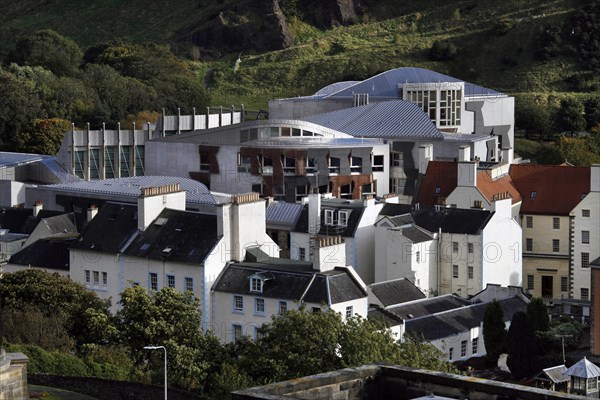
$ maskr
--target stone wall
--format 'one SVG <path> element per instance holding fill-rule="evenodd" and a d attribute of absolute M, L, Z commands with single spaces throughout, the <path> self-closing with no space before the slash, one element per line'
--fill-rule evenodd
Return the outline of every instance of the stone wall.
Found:
<path fill-rule="evenodd" d="M 12 353 L 4 354 L 4 350 L 0 348 L 0 400 L 27 400 L 29 397 L 27 387 L 27 367 L 28 359 L 23 353 Z"/>

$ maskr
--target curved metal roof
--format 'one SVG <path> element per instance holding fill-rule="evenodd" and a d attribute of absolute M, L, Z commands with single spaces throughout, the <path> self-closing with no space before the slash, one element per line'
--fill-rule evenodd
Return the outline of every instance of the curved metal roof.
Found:
<path fill-rule="evenodd" d="M 358 137 L 383 138 L 412 138 L 443 139 L 443 135 L 425 113 L 415 104 L 402 100 L 391 100 L 319 114 L 304 118 L 303 120 Z"/>

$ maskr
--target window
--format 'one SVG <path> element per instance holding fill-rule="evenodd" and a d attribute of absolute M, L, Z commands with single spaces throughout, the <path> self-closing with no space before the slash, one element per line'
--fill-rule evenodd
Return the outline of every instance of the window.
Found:
<path fill-rule="evenodd" d="M 185 291 L 188 292 L 192 292 L 194 291 L 193 278 L 189 277 L 185 277 L 184 279 Z"/>
<path fill-rule="evenodd" d="M 360 157 L 356 157 L 350 156 L 350 167 L 351 173 L 362 173 L 362 158 Z"/>
<path fill-rule="evenodd" d="M 272 175 L 273 173 L 273 159 L 265 156 L 262 157 L 261 169 L 260 173 L 263 175 Z"/>
<path fill-rule="evenodd" d="M 278 309 L 279 314 L 282 314 L 286 312 L 288 308 L 287 307 L 287 302 L 285 301 L 279 301 L 279 311 Z"/>
<path fill-rule="evenodd" d="M 253 277 L 252 276 L 250 283 L 250 291 L 253 292 L 257 292 L 262 293 L 263 287 L 263 281 L 261 278 Z"/>
<path fill-rule="evenodd" d="M 529 228 L 533 228 L 533 217 L 531 216 L 526 216 L 526 227 Z"/>
<path fill-rule="evenodd" d="M 588 209 L 582 209 L 582 217 L 587 218 L 591 217 L 590 216 L 590 210 Z"/>
<path fill-rule="evenodd" d="M 561 277 L 561 292 L 567 292 L 568 290 L 568 277 L 563 277 L 565 276 Z"/>
<path fill-rule="evenodd" d="M 532 191 L 530 195 L 530 197 L 533 201 L 536 198 L 537 194 L 537 192 L 536 191 Z"/>
<path fill-rule="evenodd" d="M 459 247 L 458 242 L 452 242 L 453 253 L 458 253 L 458 251 Z"/>
<path fill-rule="evenodd" d="M 556 217 L 554 217 L 553 220 L 553 229 L 560 229 L 560 218 Z"/>
<path fill-rule="evenodd" d="M 451 348 L 453 347 L 449 348 L 449 360 L 452 360 L 453 358 L 453 348 Z"/>
<path fill-rule="evenodd" d="M 401 153 L 397 152 L 393 152 L 389 155 L 391 155 L 391 159 L 390 159 L 392 168 L 393 167 L 401 167 L 402 165 L 402 158 Z"/>
<path fill-rule="evenodd" d="M 458 278 L 459 276 L 459 272 L 458 265 L 453 265 L 453 278 Z"/>
<path fill-rule="evenodd" d="M 346 319 L 348 319 L 352 318 L 353 312 L 353 307 L 351 306 L 347 306 L 346 309 Z"/>
<path fill-rule="evenodd" d="M 581 300 L 589 300 L 589 289 L 587 288 L 581 288 L 580 290 L 581 296 Z"/>
<path fill-rule="evenodd" d="M 91 278 L 91 271 L 89 270 L 85 270 L 85 280 L 86 284 L 90 284 Z"/>
<path fill-rule="evenodd" d="M 557 239 L 553 239 L 552 242 L 552 246 L 553 252 L 559 252 L 560 250 L 560 241 Z"/>
<path fill-rule="evenodd" d="M 326 209 L 325 212 L 325 225 L 334 225 L 335 222 L 334 217 L 334 210 L 328 209 Z"/>
<path fill-rule="evenodd" d="M 99 178 L 100 168 L 100 160 L 99 162 L 100 154 L 100 149 L 96 148 L 94 149 L 90 149 L 89 152 L 90 169 L 89 174 L 90 179 L 97 179 Z"/>
<path fill-rule="evenodd" d="M 115 178 L 115 165 L 114 167 L 115 159 L 115 146 L 106 146 L 104 150 L 104 179 L 110 179 Z"/>
<path fill-rule="evenodd" d="M 468 243 L 468 252 L 469 254 L 473 254 L 474 252 L 474 244 L 472 243 Z"/>
<path fill-rule="evenodd" d="M 150 285 L 149 285 L 151 290 L 157 291 L 158 289 L 158 277 L 157 273 L 150 273 L 149 275 Z"/>
<path fill-rule="evenodd" d="M 534 275 L 527 275 L 527 289 L 530 290 L 534 290 Z"/>
<path fill-rule="evenodd" d="M 467 341 L 465 340 L 463 341 L 461 341 L 461 357 L 465 357 L 467 352 Z"/>
<path fill-rule="evenodd" d="M 597 389 L 598 387 L 598 378 L 588 378 L 587 381 L 587 389 L 588 391 Z"/>
<path fill-rule="evenodd" d="M 77 176 L 81 178 L 84 178 L 85 166 L 85 156 L 86 152 L 84 151 L 76 151 L 72 154 L 74 154 L 74 169 L 73 173 Z"/>
<path fill-rule="evenodd" d="M 339 211 L 338 214 L 338 224 L 341 226 L 347 226 L 348 221 L 349 213 L 348 211 Z"/>
<path fill-rule="evenodd" d="M 239 152 L 238 154 L 238 172 L 250 172 L 251 166 L 251 157 L 249 156 L 242 156 Z"/>
<path fill-rule="evenodd" d="M 317 314 L 321 312 L 321 308 L 319 307 L 312 307 L 312 312 L 313 314 Z"/>
<path fill-rule="evenodd" d="M 93 271 L 93 282 L 94 286 L 98 286 L 100 281 L 100 276 L 99 271 Z"/>
<path fill-rule="evenodd" d="M 382 155 L 373 155 L 372 170 L 374 172 L 379 172 L 384 171 L 384 156 Z"/>
<path fill-rule="evenodd" d="M 243 296 L 238 295 L 234 295 L 233 301 L 234 305 L 234 309 L 233 307 L 234 312 L 243 312 L 244 310 L 244 305 Z"/>
<path fill-rule="evenodd" d="M 131 162 L 131 146 L 120 146 L 120 177 L 129 177 L 131 174 L 131 170 L 130 166 Z"/>
<path fill-rule="evenodd" d="M 340 158 L 336 157 L 329 157 L 329 163 L 328 167 L 330 175 L 331 174 L 338 174 L 340 171 L 340 164 L 341 166 Z"/>
<path fill-rule="evenodd" d="M 482 209 L 483 207 L 482 201 L 480 200 L 474 200 L 473 207 L 474 208 Z"/>
<path fill-rule="evenodd" d="M 107 272 L 102 272 L 102 284 L 103 286 L 107 286 Z"/>
<path fill-rule="evenodd" d="M 420 261 L 420 251 L 417 251 L 416 254 L 416 263 L 419 263 Z"/>
<path fill-rule="evenodd" d="M 473 279 L 474 277 L 474 270 L 473 266 L 468 266 L 468 279 Z"/>
<path fill-rule="evenodd" d="M 307 158 L 306 161 L 305 170 L 306 174 L 313 174 L 317 172 L 317 160 L 314 158 Z"/>
<path fill-rule="evenodd" d="M 199 170 L 203 172 L 209 172 L 210 170 L 209 153 L 206 151 L 200 151 L 199 156 Z"/>
<path fill-rule="evenodd" d="M 474 355 L 478 353 L 478 338 L 473 338 L 472 343 L 472 354 Z"/>
<path fill-rule="evenodd" d="M 581 232 L 582 244 L 589 244 L 590 242 L 590 232 L 585 230 Z"/>
<path fill-rule="evenodd" d="M 142 145 L 136 145 L 135 148 L 135 156 L 134 160 L 135 164 L 135 175 L 138 176 L 143 176 L 145 173 L 144 167 L 145 153 L 145 147 Z"/>
<path fill-rule="evenodd" d="M 581 255 L 581 268 L 589 268 L 589 253 L 587 252 L 582 252 Z"/>
<path fill-rule="evenodd" d="M 292 176 L 296 175 L 296 161 L 294 158 L 286 157 L 282 156 L 283 171 L 285 176 L 286 175 Z"/>
<path fill-rule="evenodd" d="M 526 251 L 533 251 L 533 239 L 531 238 L 526 238 Z"/>
<path fill-rule="evenodd" d="M 233 337 L 234 341 L 236 341 L 242 338 L 242 326 L 238 324 L 233 324 Z"/>
<path fill-rule="evenodd" d="M 305 260 L 306 256 L 306 249 L 303 247 L 299 247 L 298 250 L 298 259 L 301 260 Z"/>
<path fill-rule="evenodd" d="M 167 275 L 167 286 L 171 288 L 175 288 L 175 276 L 173 275 Z"/>
<path fill-rule="evenodd" d="M 255 314 L 259 314 L 264 315 L 265 311 L 265 300 L 262 298 L 256 298 L 255 301 Z"/>

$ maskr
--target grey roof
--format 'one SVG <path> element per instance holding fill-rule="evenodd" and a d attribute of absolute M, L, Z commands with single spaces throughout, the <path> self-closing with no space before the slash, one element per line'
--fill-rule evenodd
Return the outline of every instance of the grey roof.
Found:
<path fill-rule="evenodd" d="M 61 211 L 45 210 L 41 209 L 35 217 L 33 214 L 33 210 L 30 208 L 22 208 L 0 207 L 0 229 L 7 229 L 12 233 L 31 234 L 42 220 L 65 214 L 68 214 Z M 61 232 L 59 230 L 51 233 Z"/>
<path fill-rule="evenodd" d="M 395 216 L 404 214 L 409 213 L 413 208 L 409 205 L 403 204 L 389 203 L 385 203 L 379 214 L 381 216 Z"/>
<path fill-rule="evenodd" d="M 552 367 L 543 369 L 541 373 L 536 376 L 536 379 L 542 379 L 546 378 L 554 383 L 560 383 L 564 382 L 569 381 L 570 378 L 564 374 L 567 369 L 566 365 L 560 365 Z"/>
<path fill-rule="evenodd" d="M 306 263 L 298 263 L 296 267 L 288 260 L 274 258 L 270 263 L 233 263 L 227 266 L 213 285 L 213 290 L 223 292 L 242 295 L 250 295 L 268 298 L 315 303 L 335 304 L 366 297 L 367 293 L 362 288 L 345 268 L 336 268 L 330 271 L 321 272 L 306 268 Z M 257 274 L 262 274 L 265 278 L 262 293 L 250 292 L 249 278 Z M 284 261 L 280 265 L 278 261 Z"/>
<path fill-rule="evenodd" d="M 101 194 L 137 198 L 140 194 L 140 188 L 160 186 L 171 184 L 179 183 L 182 189 L 186 191 L 186 202 L 189 204 L 215 204 L 216 202 L 211 193 L 205 185 L 197 181 L 188 178 L 164 176 L 139 176 L 135 177 L 121 178 L 100 180 L 82 181 L 39 186 L 51 190 L 59 190 L 71 192 Z"/>
<path fill-rule="evenodd" d="M 443 207 L 438 208 L 432 207 L 422 207 L 411 211 L 411 215 L 417 225 L 431 232 L 437 232 L 440 228 L 443 233 L 474 234 L 480 234 L 494 214 L 494 212 L 484 210 L 470 209 L 449 208 Z"/>
<path fill-rule="evenodd" d="M 371 147 L 383 144 L 383 141 L 373 138 L 366 139 L 354 137 L 329 137 L 315 136 L 303 137 L 278 137 L 257 139 L 242 143 L 246 147 L 259 147 L 257 148 L 280 147 L 294 149 L 294 148 L 305 149 L 306 147 L 317 148 L 321 147 L 326 148 L 337 147 L 341 148 L 346 147 Z"/>
<path fill-rule="evenodd" d="M 68 271 L 70 266 L 70 259 L 69 246 L 78 236 L 71 234 L 62 234 L 40 239 L 11 256 L 9 263 L 18 265 L 61 270 Z"/>
<path fill-rule="evenodd" d="M 321 201 L 321 223 L 319 233 L 321 235 L 338 235 L 344 237 L 354 237 L 364 211 L 364 207 L 361 201 L 360 203 L 342 199 L 329 199 Z M 350 212 L 347 223 L 345 227 L 337 225 L 325 225 L 325 214 L 324 209 L 349 210 Z M 308 233 L 308 205 L 304 205 L 292 231 L 295 232 Z"/>
<path fill-rule="evenodd" d="M 592 261 L 591 261 L 589 265 L 592 267 L 596 268 L 600 268 L 600 257 L 599 257 Z"/>
<path fill-rule="evenodd" d="M 433 238 L 432 234 L 427 233 L 418 227 L 413 225 L 405 228 L 401 228 L 401 234 L 412 242 L 415 243 L 420 243 L 432 240 Z"/>
<path fill-rule="evenodd" d="M 303 208 L 303 205 L 298 203 L 291 203 L 275 201 L 268 205 L 266 212 L 266 222 L 267 228 L 290 229 L 294 226 Z"/>
<path fill-rule="evenodd" d="M 402 319 L 396 316 L 383 308 L 376 306 L 370 306 L 368 310 L 368 319 L 382 322 L 389 327 L 396 326 L 402 323 Z"/>
<path fill-rule="evenodd" d="M 387 308 L 387 310 L 398 317 L 403 319 L 416 318 L 433 314 L 461 307 L 470 303 L 466 300 L 454 295 L 449 294 L 446 295 L 407 302 L 399 305 Z"/>
<path fill-rule="evenodd" d="M 55 181 L 62 183 L 66 183 L 82 181 L 82 179 L 75 175 L 69 172 L 57 161 L 56 157 L 52 157 L 48 158 L 44 158 L 40 163 L 46 168 L 47 172 L 53 176 Z"/>
<path fill-rule="evenodd" d="M 376 296 L 384 307 L 395 305 L 406 302 L 425 298 L 425 295 L 409 280 L 405 278 L 398 279 L 372 284 L 369 287 L 370 291 Z"/>
<path fill-rule="evenodd" d="M 13 233 L 9 232 L 5 232 L 5 229 L 0 229 L 0 242 L 3 242 L 8 243 L 20 240 L 27 239 L 28 235 L 27 234 Z"/>
<path fill-rule="evenodd" d="M 122 253 L 128 256 L 187 263 L 192 264 L 202 264 L 221 238 L 217 233 L 217 216 L 185 211 L 168 209 L 164 209 L 151 225 L 137 235 L 122 249 Z"/>
<path fill-rule="evenodd" d="M 588 379 L 589 378 L 600 377 L 600 368 L 593 363 L 588 360 L 585 357 L 573 365 L 564 372 L 565 375 Z"/>
<path fill-rule="evenodd" d="M 347 97 L 351 96 L 355 93 L 364 93 L 374 97 L 395 98 L 399 96 L 401 86 L 405 83 L 443 83 L 464 82 L 465 88 L 465 96 L 504 96 L 504 94 L 496 91 L 463 81 L 459 79 L 430 70 L 419 68 L 403 67 L 386 71 L 353 85 L 339 85 L 342 89 L 329 95 L 328 97 Z"/>
<path fill-rule="evenodd" d="M 42 218 L 30 234 L 30 240 L 36 240 L 45 237 L 61 233 L 77 233 L 77 221 L 74 213 L 67 213 L 63 214 Z"/>
<path fill-rule="evenodd" d="M 342 82 L 337 82 L 329 85 L 322 88 L 313 95 L 319 97 L 323 97 L 328 96 L 341 91 L 356 84 L 360 83 L 360 81 L 340 81 Z"/>
<path fill-rule="evenodd" d="M 410 139 L 421 138 L 442 140 L 443 136 L 426 114 L 415 104 L 402 100 L 390 100 L 392 101 L 379 102 L 315 115 L 304 118 L 304 120 L 357 137 L 376 138 L 405 138 Z"/>
<path fill-rule="evenodd" d="M 49 158 L 50 156 L 41 155 L 37 154 L 19 153 L 7 152 L 0 152 L 0 168 L 5 167 L 12 167 L 42 160 L 45 158 Z"/>
<path fill-rule="evenodd" d="M 484 314 L 488 303 L 479 303 L 471 305 L 457 308 L 443 312 L 418 318 L 405 320 L 405 331 L 421 336 L 428 341 L 440 339 L 466 331 L 479 326 L 483 320 Z M 505 321 L 510 321 L 515 313 L 520 311 L 525 312 L 527 307 L 527 302 L 520 296 L 516 295 L 509 298 L 498 301 L 503 308 Z"/>

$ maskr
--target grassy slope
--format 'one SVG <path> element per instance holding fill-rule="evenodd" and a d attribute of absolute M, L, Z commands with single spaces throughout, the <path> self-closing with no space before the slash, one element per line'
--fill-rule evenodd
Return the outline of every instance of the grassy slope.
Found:
<path fill-rule="evenodd" d="M 288 49 L 260 54 L 244 53 L 239 70 L 234 73 L 233 68 L 237 54 L 226 54 L 219 60 L 193 63 L 201 78 L 208 69 L 212 72 L 208 81 L 215 106 L 244 103 L 249 108 L 265 108 L 268 100 L 273 98 L 311 94 L 326 84 L 347 79 L 363 79 L 385 70 L 402 66 L 417 66 L 435 70 L 508 93 L 562 91 L 567 90 L 563 80 L 579 68 L 576 62 L 564 57 L 553 62 L 539 63 L 532 56 L 534 38 L 543 25 L 567 20 L 574 8 L 582 4 L 576 0 L 508 0 L 501 2 L 489 0 L 470 0 L 441 2 L 434 0 L 399 2 L 391 0 L 370 0 L 370 14 L 353 26 L 320 31 L 298 20 L 292 20 L 291 27 L 297 38 L 296 45 Z M 4 0 L 3 12 L 0 16 L 0 55 L 5 54 L 17 34 L 44 28 L 51 28 L 73 38 L 83 47 L 115 38 L 131 41 L 173 41 L 177 34 L 203 22 L 220 8 L 226 7 L 232 0 L 220 0 L 151 2 L 140 0 L 100 0 L 84 3 L 74 0 Z M 426 56 L 434 40 L 452 40 L 461 47 L 456 60 L 451 62 L 432 62 Z M 499 36 L 494 29 L 501 21 L 512 28 Z"/>

